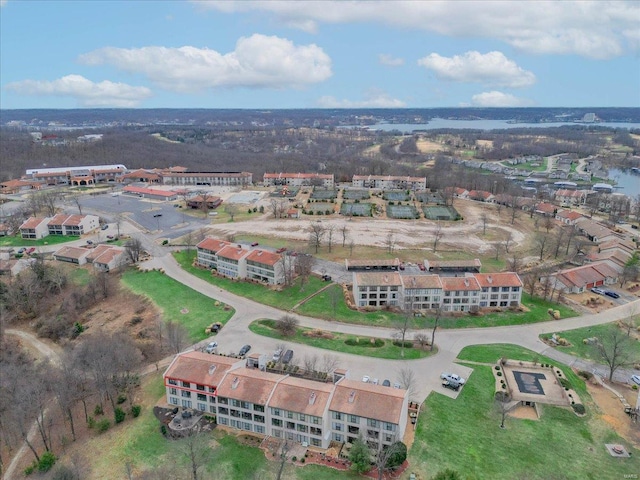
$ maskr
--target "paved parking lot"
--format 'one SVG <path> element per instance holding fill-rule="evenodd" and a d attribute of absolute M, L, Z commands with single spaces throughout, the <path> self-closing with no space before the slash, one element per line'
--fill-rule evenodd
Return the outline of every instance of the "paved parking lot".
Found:
<path fill-rule="evenodd" d="M 162 202 L 125 195 L 113 196 L 109 194 L 82 197 L 81 206 L 104 212 L 103 217 L 110 223 L 114 222 L 118 214 L 126 213 L 127 217 L 144 229 L 151 231 L 160 231 L 168 237 L 173 238 L 180 236 L 190 230 L 210 224 L 208 219 L 196 218 L 186 214 L 185 209 L 175 208 L 173 202 Z"/>

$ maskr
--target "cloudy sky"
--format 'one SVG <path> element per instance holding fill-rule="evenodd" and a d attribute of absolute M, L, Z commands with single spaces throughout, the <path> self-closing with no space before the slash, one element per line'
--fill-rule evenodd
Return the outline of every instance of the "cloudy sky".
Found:
<path fill-rule="evenodd" d="M 192 108 L 319 108 L 398 107 L 517 106 L 617 106 L 640 107 L 640 2 L 634 1 L 382 1 L 115 1 L 0 0 L 0 108 L 155 107 Z"/>

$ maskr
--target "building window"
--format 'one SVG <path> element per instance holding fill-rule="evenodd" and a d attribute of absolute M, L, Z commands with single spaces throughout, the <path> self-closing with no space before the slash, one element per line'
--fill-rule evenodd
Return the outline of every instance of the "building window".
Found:
<path fill-rule="evenodd" d="M 228 405 L 228 399 L 225 397 L 218 397 L 218 403 L 226 405 Z"/>
<path fill-rule="evenodd" d="M 261 415 L 256 414 L 255 416 L 254 414 L 254 421 L 258 423 L 265 423 L 265 417 Z"/>
<path fill-rule="evenodd" d="M 183 397 L 190 398 L 191 396 L 191 392 L 187 391 L 181 391 L 181 396 Z"/>
<path fill-rule="evenodd" d="M 259 405 L 255 404 L 254 403 L 253 408 L 254 411 L 263 412 L 265 411 L 265 407 L 263 405 Z"/>
<path fill-rule="evenodd" d="M 231 405 L 235 407 L 240 407 L 240 401 L 236 400 L 237 399 L 232 399 L 231 401 Z"/>
<path fill-rule="evenodd" d="M 204 389 L 206 388 L 202 385 L 196 384 L 196 389 L 202 391 L 206 390 Z"/>
<path fill-rule="evenodd" d="M 168 383 L 171 385 L 178 385 L 178 382 L 176 380 L 172 379 L 168 379 Z"/>
<path fill-rule="evenodd" d="M 343 438 L 344 438 L 342 434 L 334 433 L 333 436 L 334 441 L 341 442 L 343 442 Z"/>
<path fill-rule="evenodd" d="M 296 424 L 293 422 L 286 422 L 285 427 L 290 430 L 294 430 Z"/>
<path fill-rule="evenodd" d="M 342 413 L 333 411 L 332 414 L 332 418 L 336 420 L 341 420 L 343 419 L 343 415 Z"/>
<path fill-rule="evenodd" d="M 170 403 L 174 405 L 178 405 L 178 399 L 175 397 L 170 397 Z"/>
<path fill-rule="evenodd" d="M 197 399 L 201 401 L 205 401 L 207 400 L 207 396 L 204 394 L 202 394 L 198 393 L 197 395 Z"/>
<path fill-rule="evenodd" d="M 375 428 L 379 427 L 379 421 L 378 421 L 374 419 L 367 419 L 367 424 L 369 427 L 373 427 Z"/>
<path fill-rule="evenodd" d="M 277 416 L 281 416 L 281 410 L 277 408 L 272 408 L 271 411 L 272 415 Z"/>
<path fill-rule="evenodd" d="M 214 396 L 209 396 L 209 402 L 212 403 L 216 403 L 216 397 Z"/>
<path fill-rule="evenodd" d="M 308 432 L 308 428 L 306 425 L 302 424 L 297 424 L 297 431 L 301 432 L 306 433 Z"/>
<path fill-rule="evenodd" d="M 332 425 L 332 429 L 338 431 L 343 431 L 343 424 L 337 422 L 333 422 Z"/>
<path fill-rule="evenodd" d="M 192 408 L 192 402 L 189 400 L 182 400 L 182 406 L 185 408 Z"/>
<path fill-rule="evenodd" d="M 255 425 L 254 427 L 254 431 L 257 433 L 264 434 L 265 430 L 265 428 L 263 426 L 259 425 Z"/>
<path fill-rule="evenodd" d="M 197 403 L 197 409 L 201 411 L 206 412 L 206 404 L 202 403 Z"/>
<path fill-rule="evenodd" d="M 170 394 L 173 395 L 177 395 L 177 389 L 175 388 L 170 388 Z"/>
<path fill-rule="evenodd" d="M 321 424 L 321 417 L 313 416 L 312 417 L 312 423 L 317 425 L 320 424 Z"/>
<path fill-rule="evenodd" d="M 272 418 L 272 425 L 278 427 L 282 427 L 283 423 L 283 421 L 279 419 L 276 419 Z"/>
<path fill-rule="evenodd" d="M 190 383 L 188 382 L 183 381 L 182 383 L 182 387 L 189 388 L 190 388 Z"/>
<path fill-rule="evenodd" d="M 353 423 L 360 423 L 360 417 L 358 416 L 352 415 L 348 415 L 348 422 Z"/>
<path fill-rule="evenodd" d="M 294 412 L 288 411 L 286 413 L 286 418 L 291 419 L 293 419 L 294 416 L 293 413 Z"/>
<path fill-rule="evenodd" d="M 218 413 L 221 415 L 228 415 L 229 413 L 229 409 L 225 407 L 218 407 Z"/>
<path fill-rule="evenodd" d="M 216 422 L 222 425 L 228 425 L 228 419 L 224 417 L 218 417 Z"/>
<path fill-rule="evenodd" d="M 299 420 L 303 422 L 307 421 L 305 420 L 306 416 L 303 414 L 299 414 Z"/>
<path fill-rule="evenodd" d="M 321 439 L 311 438 L 311 445 L 316 447 L 320 447 L 321 445 Z"/>
<path fill-rule="evenodd" d="M 209 412 L 212 414 L 216 414 L 216 407 L 214 406 L 210 406 L 209 408 Z"/>

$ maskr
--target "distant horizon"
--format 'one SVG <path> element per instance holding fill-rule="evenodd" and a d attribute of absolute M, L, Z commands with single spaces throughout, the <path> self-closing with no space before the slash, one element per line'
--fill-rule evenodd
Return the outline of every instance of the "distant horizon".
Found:
<path fill-rule="evenodd" d="M 549 110 L 561 109 L 572 110 L 623 109 L 640 110 L 640 106 L 636 107 L 620 106 L 541 106 L 519 107 L 491 107 L 469 106 L 442 106 L 438 107 L 294 107 L 280 108 L 258 107 L 67 107 L 40 107 L 18 108 L 0 108 L 0 111 L 50 110 L 61 110 L 65 111 L 72 110 L 84 111 L 95 110 L 119 110 L 123 111 L 130 110 L 231 110 L 269 111 L 306 110 L 316 110 L 329 111 L 333 110 L 348 111 L 377 110 L 381 111 L 406 110 Z"/>

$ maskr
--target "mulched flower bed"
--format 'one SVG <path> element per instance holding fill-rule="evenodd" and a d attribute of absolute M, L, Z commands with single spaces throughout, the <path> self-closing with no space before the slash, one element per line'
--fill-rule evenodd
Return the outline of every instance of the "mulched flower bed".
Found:
<path fill-rule="evenodd" d="M 352 463 L 347 460 L 340 459 L 333 457 L 327 456 L 319 453 L 313 452 L 308 452 L 305 460 L 305 464 L 315 464 L 332 468 L 339 470 L 345 471 L 350 469 Z"/>

